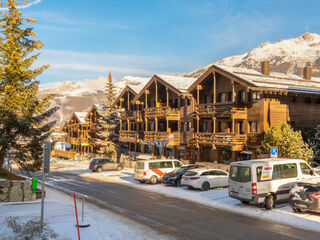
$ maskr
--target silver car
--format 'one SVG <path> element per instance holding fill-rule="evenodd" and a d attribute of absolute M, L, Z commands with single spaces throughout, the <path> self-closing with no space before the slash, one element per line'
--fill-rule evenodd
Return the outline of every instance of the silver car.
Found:
<path fill-rule="evenodd" d="M 94 159 L 90 162 L 89 169 L 93 171 L 94 172 L 100 172 L 104 170 L 117 170 L 119 171 L 123 169 L 124 167 L 125 166 L 121 163 L 117 163 L 109 159 L 103 158 L 97 158 L 95 159 Z"/>

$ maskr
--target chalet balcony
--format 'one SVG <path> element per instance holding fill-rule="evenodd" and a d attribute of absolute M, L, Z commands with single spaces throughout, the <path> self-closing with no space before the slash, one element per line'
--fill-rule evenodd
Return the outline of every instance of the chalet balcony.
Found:
<path fill-rule="evenodd" d="M 135 111 L 131 110 L 126 110 L 121 112 L 120 113 L 120 117 L 121 119 L 134 118 L 135 115 L 134 114 Z"/>
<path fill-rule="evenodd" d="M 180 144 L 180 135 L 179 131 L 178 133 L 158 132 L 152 131 L 145 131 L 144 134 L 144 139 L 145 141 L 156 142 L 161 142 L 168 143 L 168 145 L 175 146 L 181 145 Z"/>
<path fill-rule="evenodd" d="M 199 144 L 205 144 L 224 145 L 226 146 L 231 145 L 243 145 L 246 143 L 247 139 L 247 135 L 243 134 L 242 135 L 238 135 L 230 133 L 214 133 L 216 134 L 209 132 L 201 132 L 199 133 L 195 133 L 195 138 Z"/>
<path fill-rule="evenodd" d="M 70 137 L 69 139 L 71 144 L 76 145 L 80 144 L 79 143 L 79 142 L 78 138 L 74 137 Z"/>
<path fill-rule="evenodd" d="M 152 108 L 148 108 L 144 109 L 145 113 L 145 116 L 148 117 L 152 118 L 157 117 L 169 118 L 171 120 L 179 120 L 179 110 L 175 108 L 165 107 L 156 107 Z"/>
<path fill-rule="evenodd" d="M 204 115 L 221 116 L 228 117 L 236 119 L 247 119 L 247 108 L 243 107 L 244 108 L 237 107 L 236 108 L 232 102 L 226 102 L 224 103 L 220 103 L 212 104 L 214 103 L 200 104 L 196 105 L 195 111 L 200 115 Z"/>
<path fill-rule="evenodd" d="M 119 141 L 124 142 L 136 142 L 138 139 L 138 133 L 136 131 L 132 131 L 122 130 L 120 132 Z"/>

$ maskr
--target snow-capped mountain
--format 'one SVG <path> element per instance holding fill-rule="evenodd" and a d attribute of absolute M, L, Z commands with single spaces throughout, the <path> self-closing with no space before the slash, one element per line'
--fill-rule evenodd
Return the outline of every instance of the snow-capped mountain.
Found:
<path fill-rule="evenodd" d="M 274 43 L 266 42 L 246 53 L 239 55 L 227 57 L 216 62 L 217 63 L 222 65 L 247 68 L 260 70 L 261 61 L 267 60 L 270 61 L 270 65 L 271 71 L 284 73 L 301 75 L 303 67 L 307 66 L 312 66 L 313 70 L 313 76 L 320 76 L 320 35 L 315 33 L 306 33 L 296 38 L 281 40 Z M 191 73 L 185 74 L 185 76 L 198 77 L 208 69 L 212 64 L 208 65 Z"/>

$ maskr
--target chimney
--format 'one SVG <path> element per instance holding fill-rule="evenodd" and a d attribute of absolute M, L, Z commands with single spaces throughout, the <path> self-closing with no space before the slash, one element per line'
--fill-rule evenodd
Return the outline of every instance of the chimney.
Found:
<path fill-rule="evenodd" d="M 261 63 L 261 73 L 264 75 L 270 75 L 270 62 L 268 61 L 264 61 L 262 62 Z"/>
<path fill-rule="evenodd" d="M 307 66 L 303 68 L 303 78 L 307 80 L 311 80 L 312 71 L 312 67 L 309 67 Z"/>

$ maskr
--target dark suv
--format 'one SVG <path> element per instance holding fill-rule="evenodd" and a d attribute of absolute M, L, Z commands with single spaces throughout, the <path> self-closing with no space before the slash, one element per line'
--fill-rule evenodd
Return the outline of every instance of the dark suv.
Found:
<path fill-rule="evenodd" d="M 94 159 L 90 162 L 89 169 L 93 171 L 94 172 L 100 172 L 104 170 L 117 170 L 119 171 L 123 169 L 124 167 L 125 166 L 121 163 L 117 163 L 112 161 L 112 160 L 104 158 L 98 158 Z"/>

